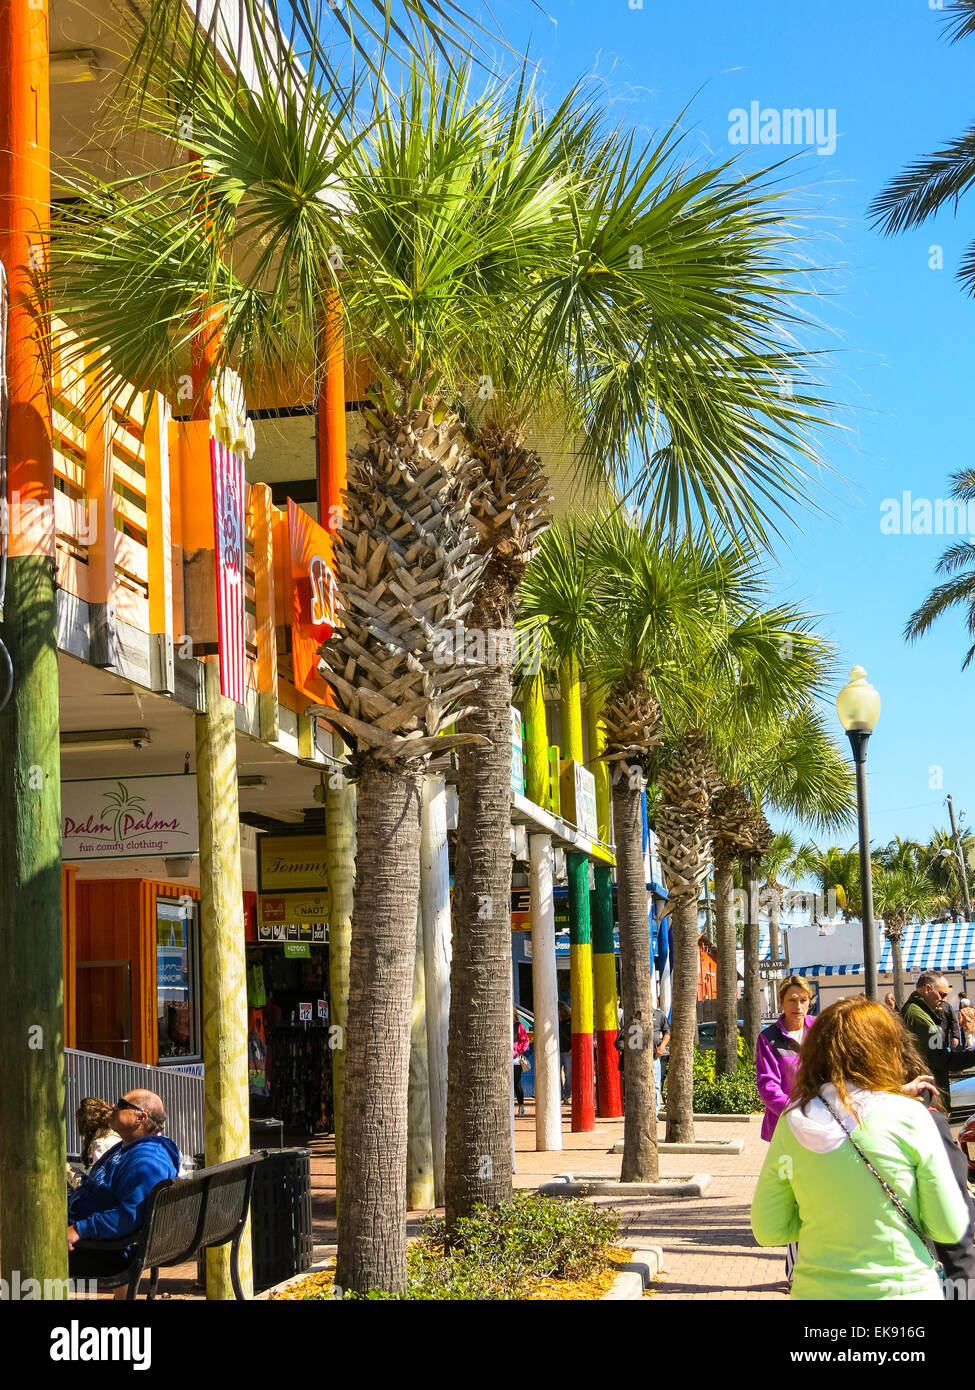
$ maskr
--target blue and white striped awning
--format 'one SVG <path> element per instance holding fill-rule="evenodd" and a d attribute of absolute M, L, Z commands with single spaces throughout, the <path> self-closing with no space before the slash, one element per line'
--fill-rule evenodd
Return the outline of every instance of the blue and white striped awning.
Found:
<path fill-rule="evenodd" d="M 905 972 L 909 974 L 930 970 L 945 972 L 963 970 L 975 967 L 975 923 L 949 923 L 911 924 L 904 929 L 901 945 Z M 791 969 L 807 976 L 858 974 L 863 972 L 862 963 L 835 965 L 791 963 Z M 881 933 L 881 950 L 877 968 L 881 974 L 890 973 L 893 969 L 891 944 Z M 767 931 L 760 932 L 760 960 L 769 957 L 769 937 Z"/>

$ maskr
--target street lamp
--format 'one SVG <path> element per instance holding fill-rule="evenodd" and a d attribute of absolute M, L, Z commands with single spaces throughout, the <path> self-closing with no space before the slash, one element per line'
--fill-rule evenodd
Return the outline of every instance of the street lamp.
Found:
<path fill-rule="evenodd" d="M 854 666 L 850 673 L 850 680 L 838 694 L 836 702 L 837 713 L 850 741 L 856 770 L 856 779 L 861 890 L 861 915 L 863 939 L 865 990 L 867 998 L 876 1001 L 878 997 L 876 943 L 873 914 L 872 875 L 868 823 L 865 763 L 867 742 L 879 716 L 881 704 L 878 692 L 866 681 L 866 672 L 862 666 Z"/>

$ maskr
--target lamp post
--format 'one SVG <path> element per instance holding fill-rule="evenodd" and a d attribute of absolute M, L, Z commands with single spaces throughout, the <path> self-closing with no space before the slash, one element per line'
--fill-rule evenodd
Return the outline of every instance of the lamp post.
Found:
<path fill-rule="evenodd" d="M 854 666 L 850 673 L 850 680 L 838 694 L 836 702 L 837 713 L 850 741 L 856 770 L 863 946 L 865 986 L 866 997 L 874 1001 L 878 999 L 876 945 L 873 914 L 872 873 L 869 838 L 865 763 L 867 742 L 879 716 L 881 704 L 877 691 L 867 682 L 864 667 Z"/>

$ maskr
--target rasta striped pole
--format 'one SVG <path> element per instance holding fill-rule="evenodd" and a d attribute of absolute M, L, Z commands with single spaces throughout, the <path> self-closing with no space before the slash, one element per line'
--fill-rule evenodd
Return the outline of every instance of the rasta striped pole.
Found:
<path fill-rule="evenodd" d="M 616 958 L 613 924 L 612 871 L 609 865 L 597 861 L 594 865 L 594 892 L 592 902 L 592 966 L 593 972 L 598 1112 L 601 1118 L 619 1117 L 623 1114 L 618 1054 L 615 1045 L 618 1028 Z M 605 732 L 596 702 L 591 696 L 585 701 L 589 737 L 590 767 L 595 779 L 598 834 L 604 844 L 609 842 L 610 800 L 607 763 L 598 760 L 605 747 Z"/>
<path fill-rule="evenodd" d="M 588 858 L 579 851 L 571 850 L 566 852 L 570 935 L 570 974 L 572 1049 L 572 1111 L 571 1128 L 573 1132 L 592 1131 L 595 1127 L 595 1085 L 593 1043 L 593 987 Z M 570 657 L 561 664 L 559 676 L 562 734 L 562 741 L 567 760 L 583 763 L 582 715 L 579 666 L 575 657 Z"/>

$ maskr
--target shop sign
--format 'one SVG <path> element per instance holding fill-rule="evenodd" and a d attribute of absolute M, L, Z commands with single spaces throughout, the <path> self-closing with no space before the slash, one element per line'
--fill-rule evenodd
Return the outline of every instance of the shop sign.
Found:
<path fill-rule="evenodd" d="M 277 894 L 260 893 L 258 900 L 258 922 L 263 925 L 283 923 L 320 922 L 328 920 L 328 894 L 326 889 L 316 892 Z"/>
<path fill-rule="evenodd" d="M 199 839 L 196 777 L 190 774 L 65 781 L 62 785 L 62 859 L 68 862 L 135 857 L 191 856 L 199 851 Z"/>
<path fill-rule="evenodd" d="M 285 943 L 283 947 L 284 957 L 293 959 L 296 958 L 300 959 L 310 958 L 310 946 L 306 943 Z"/>
<path fill-rule="evenodd" d="M 325 835 L 321 834 L 296 836 L 264 835 L 258 837 L 258 887 L 260 893 L 285 894 L 289 892 L 312 890 L 323 893 L 327 878 Z"/>
<path fill-rule="evenodd" d="M 562 762 L 561 775 L 561 815 L 585 835 L 593 839 L 598 839 L 598 820 L 594 774 L 576 760 Z"/>
<path fill-rule="evenodd" d="M 312 1003 L 299 1002 L 299 1021 L 311 1021 L 312 1017 Z"/>
<path fill-rule="evenodd" d="M 324 944 L 327 940 L 327 926 L 325 922 L 307 923 L 297 923 L 259 924 L 257 928 L 257 939 L 259 943 L 303 942 L 307 943 Z"/>
<path fill-rule="evenodd" d="M 313 701 L 323 704 L 334 704 L 327 682 L 318 674 L 319 648 L 340 624 L 336 578 L 332 567 L 333 543 L 329 533 L 289 498 L 288 513 L 293 679 L 296 689 Z"/>
<path fill-rule="evenodd" d="M 530 889 L 512 889 L 511 894 L 511 923 L 513 931 L 529 931 L 531 926 L 530 915 Z"/>
<path fill-rule="evenodd" d="M 327 1021 L 329 1016 L 329 1008 L 327 1000 L 320 998 L 317 1002 L 317 1012 L 319 1021 Z"/>
<path fill-rule="evenodd" d="M 163 989 L 172 989 L 185 990 L 187 982 L 187 974 L 186 965 L 187 953 L 184 948 L 177 946 L 157 946 L 157 987 Z"/>

